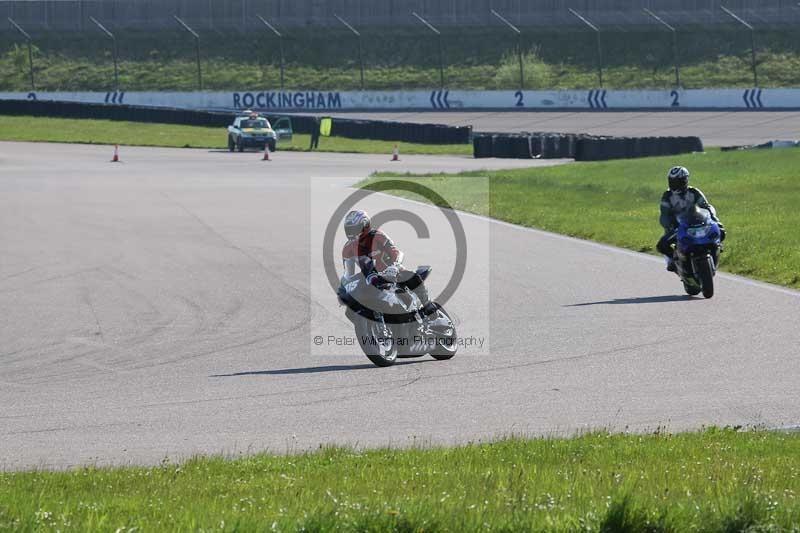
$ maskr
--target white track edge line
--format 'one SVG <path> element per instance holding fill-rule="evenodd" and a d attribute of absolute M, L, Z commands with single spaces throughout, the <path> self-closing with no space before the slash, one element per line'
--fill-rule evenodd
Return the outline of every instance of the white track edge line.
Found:
<path fill-rule="evenodd" d="M 496 219 L 488 216 L 451 209 L 460 215 L 474 218 L 525 232 L 529 232 L 554 239 L 568 242 L 577 243 L 599 249 L 633 257 L 648 261 L 661 263 L 663 260 L 659 257 L 606 244 L 573 237 L 544 230 L 520 225 Z M 769 283 L 729 273 L 719 272 L 718 275 L 724 279 L 750 286 L 764 289 L 794 297 L 800 297 L 800 291 L 795 290 Z M 428 203 L 389 194 L 379 191 L 377 194 L 414 203 L 421 206 L 439 209 L 439 207 Z"/>

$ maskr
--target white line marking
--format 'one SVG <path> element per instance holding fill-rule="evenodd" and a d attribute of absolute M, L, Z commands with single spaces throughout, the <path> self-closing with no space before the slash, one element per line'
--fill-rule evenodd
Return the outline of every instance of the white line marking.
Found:
<path fill-rule="evenodd" d="M 497 224 L 514 229 L 568 242 L 576 243 L 619 254 L 625 255 L 652 262 L 663 263 L 663 258 L 652 255 L 625 249 L 602 243 L 591 241 L 512 223 L 486 216 L 454 209 L 458 214 Z M 728 273 L 721 272 L 717 274 L 724 279 L 753 287 L 764 289 L 794 297 L 800 297 L 800 291 Z M 382 192 L 377 192 L 380 194 L 395 199 L 399 199 L 414 203 L 421 206 L 438 209 L 440 207 L 428 203 L 392 195 Z M 398 175 L 398 180 L 404 177 Z M 352 184 L 349 188 L 355 188 Z"/>

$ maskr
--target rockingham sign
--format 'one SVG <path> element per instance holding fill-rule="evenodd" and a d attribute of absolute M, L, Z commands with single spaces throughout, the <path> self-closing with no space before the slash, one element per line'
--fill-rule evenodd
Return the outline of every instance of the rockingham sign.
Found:
<path fill-rule="evenodd" d="M 342 92 L 316 92 L 312 91 L 302 92 L 284 92 L 268 91 L 266 92 L 237 92 L 232 94 L 232 104 L 235 109 L 251 108 L 268 109 L 342 109 Z"/>
<path fill-rule="evenodd" d="M 224 92 L 52 92 L 0 93 L 0 99 L 18 99 L 71 101 L 117 105 L 129 105 L 218 110 L 256 109 L 270 111 L 403 110 L 457 110 L 480 109 L 515 110 L 581 109 L 602 111 L 606 110 L 643 109 L 666 110 L 717 109 L 750 110 L 800 109 L 800 89 L 751 89 L 645 90 L 608 90 L 604 89 L 549 91 L 457 91 L 445 90 L 393 91 L 250 91 Z"/>

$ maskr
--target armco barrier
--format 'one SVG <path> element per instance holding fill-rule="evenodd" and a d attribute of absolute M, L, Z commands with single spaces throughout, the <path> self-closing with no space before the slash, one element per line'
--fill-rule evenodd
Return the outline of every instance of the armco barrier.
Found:
<path fill-rule="evenodd" d="M 88 118 L 200 126 L 223 127 L 231 124 L 234 113 L 230 112 L 200 111 L 183 109 L 90 103 L 35 100 L 0 100 L 0 115 L 24 115 L 69 118 Z M 455 127 L 433 124 L 422 124 L 333 118 L 332 135 L 351 138 L 432 144 L 468 144 L 472 138 L 472 130 L 471 126 Z M 314 116 L 300 115 L 277 115 L 266 113 L 271 121 L 280 116 L 290 116 L 294 131 L 298 133 L 310 133 L 317 125 Z"/>
<path fill-rule="evenodd" d="M 528 133 L 516 135 L 502 134 L 487 134 L 479 133 L 474 136 L 473 144 L 475 157 L 518 158 L 540 158 L 544 159 L 565 158 L 573 158 L 579 161 L 591 161 L 671 155 L 703 151 L 702 141 L 697 137 L 614 137 L 570 134 L 542 133 Z"/>

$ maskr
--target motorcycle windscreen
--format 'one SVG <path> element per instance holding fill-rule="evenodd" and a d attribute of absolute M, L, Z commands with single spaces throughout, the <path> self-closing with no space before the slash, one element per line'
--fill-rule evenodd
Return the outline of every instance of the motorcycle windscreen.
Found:
<path fill-rule="evenodd" d="M 690 227 L 705 226 L 710 224 L 712 219 L 710 213 L 707 209 L 695 206 L 686 212 L 679 215 L 678 218 L 679 225 Z"/>

